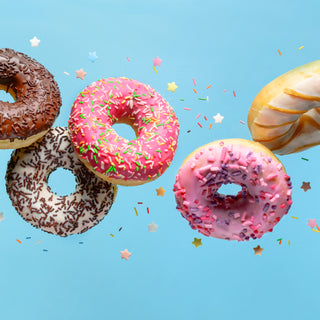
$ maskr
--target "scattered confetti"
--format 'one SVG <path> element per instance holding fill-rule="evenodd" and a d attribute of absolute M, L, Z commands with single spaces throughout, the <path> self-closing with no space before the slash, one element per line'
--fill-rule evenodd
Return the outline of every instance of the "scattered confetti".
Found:
<path fill-rule="evenodd" d="M 293 219 L 298 219 L 298 217 L 292 216 Z"/>
<path fill-rule="evenodd" d="M 137 202 L 137 204 L 143 204 L 143 202 Z"/>
<path fill-rule="evenodd" d="M 119 233 L 122 229 L 122 228 L 121 226 L 119 229 Z"/>
<path fill-rule="evenodd" d="M 209 128 L 210 130 L 212 126 L 212 123 L 210 123 Z"/>
<path fill-rule="evenodd" d="M 209 85 L 205 88 L 208 89 L 212 86 L 210 85 Z"/>
<path fill-rule="evenodd" d="M 47 249 L 43 249 L 44 253 L 45 252 L 49 251 Z"/>
<path fill-rule="evenodd" d="M 36 244 L 38 244 L 42 242 L 42 240 L 40 240 L 35 243 Z"/>
<path fill-rule="evenodd" d="M 31 237 L 26 237 L 26 239 L 31 239 Z"/>
<path fill-rule="evenodd" d="M 198 121 L 197 123 L 200 127 L 201 129 L 202 127 L 202 126 Z"/>
<path fill-rule="evenodd" d="M 191 131 L 192 130 L 188 130 L 187 133 L 190 133 Z"/>
<path fill-rule="evenodd" d="M 317 225 L 316 220 L 317 219 L 309 219 L 308 224 L 306 224 L 312 228 L 312 229 Z"/>
<path fill-rule="evenodd" d="M 109 235 L 112 237 L 114 237 L 114 235 L 112 234 Z"/>
<path fill-rule="evenodd" d="M 69 73 L 64 71 L 64 74 L 69 76 L 70 74 Z"/>
<path fill-rule="evenodd" d="M 277 50 L 280 56 L 282 55 L 281 51 L 279 49 Z"/>
<path fill-rule="evenodd" d="M 208 102 L 209 102 L 209 98 L 208 95 L 206 99 L 207 101 Z"/>
<path fill-rule="evenodd" d="M 303 182 L 301 187 L 299 187 L 305 191 L 305 192 L 310 189 L 311 189 L 310 184 L 310 182 Z"/>
<path fill-rule="evenodd" d="M 137 217 L 138 215 L 138 213 L 136 207 L 134 207 L 134 208 L 136 215 Z"/>
<path fill-rule="evenodd" d="M 245 124 L 245 122 L 241 120 L 240 119 L 240 123 Z"/>
<path fill-rule="evenodd" d="M 196 83 L 194 78 L 192 78 L 194 84 L 196 87 Z"/>
<path fill-rule="evenodd" d="M 180 99 L 180 101 L 184 101 L 184 99 Z"/>
<path fill-rule="evenodd" d="M 236 94 L 234 90 L 233 89 L 233 94 L 235 98 L 236 96 Z"/>
<path fill-rule="evenodd" d="M 222 123 L 222 120 L 225 118 L 219 114 L 221 113 L 219 113 L 215 116 L 213 116 L 213 117 L 215 121 L 215 123 Z"/>
<path fill-rule="evenodd" d="M 95 53 L 97 52 L 89 52 L 88 58 L 91 62 L 95 62 L 98 58 L 97 54 Z"/>
<path fill-rule="evenodd" d="M 207 122 L 207 117 L 205 116 L 204 117 L 204 118 Z"/>
<path fill-rule="evenodd" d="M 83 244 L 85 242 L 80 241 L 82 242 L 79 242 L 79 244 Z"/>
<path fill-rule="evenodd" d="M 298 48 L 300 49 L 298 50 L 300 50 L 305 47 L 303 46 L 302 46 Z"/>
<path fill-rule="evenodd" d="M 198 100 L 207 101 L 207 98 L 198 98 Z"/>
<path fill-rule="evenodd" d="M 288 242 L 289 247 L 291 244 L 289 239 Z"/>
<path fill-rule="evenodd" d="M 129 62 L 130 60 L 128 56 L 126 57 Z"/>
<path fill-rule="evenodd" d="M 4 214 L 3 212 L 0 212 L 0 222 L 4 220 L 5 219 Z"/>
<path fill-rule="evenodd" d="M 149 215 L 149 208 L 147 206 L 147 212 Z"/>
<path fill-rule="evenodd" d="M 320 231 L 315 229 L 312 229 L 312 231 L 320 233 Z"/>
<path fill-rule="evenodd" d="M 148 231 L 151 232 L 156 232 L 156 231 L 158 227 L 158 225 L 156 225 L 153 221 L 152 223 L 148 225 Z"/>
<path fill-rule="evenodd" d="M 190 111 L 192 109 L 188 108 L 184 108 L 184 110 Z"/>
<path fill-rule="evenodd" d="M 161 60 L 158 56 L 154 59 L 152 59 L 153 61 L 153 65 L 156 66 L 161 66 L 162 58 Z"/>
<path fill-rule="evenodd" d="M 39 38 L 38 40 L 36 36 L 33 37 L 33 38 L 29 40 L 31 44 L 31 47 L 38 47 L 40 42 Z"/>
<path fill-rule="evenodd" d="M 199 113 L 196 117 L 197 120 L 200 116 L 202 114 L 200 113 Z"/>
<path fill-rule="evenodd" d="M 193 91 L 197 94 L 197 92 L 193 87 Z"/>
<path fill-rule="evenodd" d="M 164 198 L 164 193 L 167 191 L 165 190 L 161 187 L 157 189 L 156 188 L 157 196 L 163 196 Z"/>
<path fill-rule="evenodd" d="M 15 240 L 20 244 L 23 243 L 18 239 Z"/>
<path fill-rule="evenodd" d="M 307 161 L 309 161 L 309 159 L 301 157 L 303 158 L 300 159 Z"/>
<path fill-rule="evenodd" d="M 84 80 L 84 76 L 87 74 L 81 67 L 81 69 L 76 71 L 77 76 L 76 77 L 76 78 L 80 78 L 80 79 Z"/>
<path fill-rule="evenodd" d="M 224 89 L 224 92 L 228 91 L 226 90 L 228 89 Z"/>
<path fill-rule="evenodd" d="M 276 240 L 279 241 L 279 245 L 281 245 L 282 241 L 282 238 Z"/>
<path fill-rule="evenodd" d="M 158 73 L 158 72 L 155 67 L 154 65 L 153 68 L 156 73 Z"/>
<path fill-rule="evenodd" d="M 259 246 L 261 245 L 256 246 L 258 247 L 253 248 L 255 253 L 253 254 L 258 255 L 262 256 L 261 255 L 261 254 L 264 249 Z"/>
<path fill-rule="evenodd" d="M 120 251 L 121 255 L 121 258 L 124 259 L 128 260 L 129 258 L 132 254 L 126 249 L 124 251 Z"/>
<path fill-rule="evenodd" d="M 174 83 L 176 82 L 171 82 L 173 83 L 168 83 L 168 90 L 174 92 L 175 92 L 175 90 L 179 87 Z"/>
<path fill-rule="evenodd" d="M 192 243 L 196 248 L 202 245 L 201 238 L 200 239 L 196 238 L 194 238 L 194 241 Z"/>

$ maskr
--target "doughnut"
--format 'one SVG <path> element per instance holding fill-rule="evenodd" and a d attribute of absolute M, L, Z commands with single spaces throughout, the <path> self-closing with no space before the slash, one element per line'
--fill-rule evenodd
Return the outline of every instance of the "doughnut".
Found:
<path fill-rule="evenodd" d="M 11 94 L 15 101 L 14 103 L 0 101 L 0 149 L 15 149 L 28 146 L 43 136 L 53 124 L 60 111 L 61 101 L 59 88 L 52 75 L 48 70 L 35 60 L 22 53 L 9 49 L 0 49 L 0 90 L 4 90 Z"/>
<path fill-rule="evenodd" d="M 76 153 L 86 166 L 101 178 L 115 184 L 130 186 L 139 185 L 152 181 L 162 175 L 169 166 L 176 151 L 179 128 L 178 120 L 173 110 L 165 100 L 151 87 L 135 80 L 123 78 L 111 78 L 98 80 L 87 87 L 78 95 L 72 107 L 69 122 L 69 126 L 72 142 Z M 118 135 L 111 126 L 116 123 L 124 123 L 130 125 L 135 131 L 136 139 L 128 140 Z"/>
<path fill-rule="evenodd" d="M 191 227 L 204 235 L 222 239 L 241 241 L 260 238 L 264 233 L 272 231 L 274 227 L 288 211 L 292 203 L 291 195 L 292 189 L 290 178 L 286 173 L 284 167 L 271 151 L 259 143 L 242 139 L 226 139 L 212 142 L 193 151 L 185 160 L 178 172 L 173 190 L 177 204 L 177 209 L 189 223 Z M 221 185 L 230 183 L 238 185 L 242 188 L 236 195 L 225 195 L 218 192 Z"/>
<path fill-rule="evenodd" d="M 24 220 L 46 232 L 58 235 L 62 237 L 78 233 L 82 233 L 96 225 L 105 217 L 112 205 L 117 192 L 117 187 L 97 177 L 85 167 L 75 154 L 72 145 L 67 128 L 56 127 L 50 129 L 43 138 L 28 147 L 15 150 L 12 155 L 8 165 L 6 176 L 6 189 L 14 207 Z M 48 176 L 59 167 L 67 169 L 74 173 L 77 185 L 75 192 L 67 196 L 60 196 L 52 192 L 48 184 Z"/>
<path fill-rule="evenodd" d="M 320 60 L 303 65 L 280 76 L 271 82 L 262 89 L 255 98 L 248 113 L 248 126 L 252 136 L 253 140 L 261 143 L 277 154 L 283 155 L 302 151 L 316 145 L 320 144 Z"/>

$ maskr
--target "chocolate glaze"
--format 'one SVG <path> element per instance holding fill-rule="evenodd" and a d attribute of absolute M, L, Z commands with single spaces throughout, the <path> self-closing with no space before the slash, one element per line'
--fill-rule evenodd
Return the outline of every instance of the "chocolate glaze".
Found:
<path fill-rule="evenodd" d="M 12 103 L 0 101 L 0 140 L 26 139 L 29 137 L 44 131 L 50 128 L 59 114 L 60 108 L 62 103 L 58 86 L 51 73 L 38 62 L 24 54 L 13 50 L 5 48 L 0 50 L 0 85 L 5 86 L 7 92 L 14 91 L 16 102 Z"/>

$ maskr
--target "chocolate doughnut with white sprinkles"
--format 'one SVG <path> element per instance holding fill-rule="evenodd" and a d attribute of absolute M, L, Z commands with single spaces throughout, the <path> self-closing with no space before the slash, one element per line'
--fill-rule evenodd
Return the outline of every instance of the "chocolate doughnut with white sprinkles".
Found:
<path fill-rule="evenodd" d="M 103 180 L 92 173 L 83 165 L 74 152 L 67 128 L 61 127 L 56 127 L 49 130 L 47 134 L 40 140 L 28 147 L 15 150 L 9 162 L 6 175 L 6 188 L 13 205 L 22 218 L 34 226 L 46 232 L 65 237 L 72 234 L 82 233 L 96 225 L 103 219 L 110 209 L 114 201 L 117 191 L 117 186 Z M 76 177 L 77 186 L 75 192 L 67 196 L 59 196 L 51 191 L 47 183 L 49 174 L 59 167 L 71 170 Z"/>
<path fill-rule="evenodd" d="M 59 88 L 52 74 L 43 66 L 35 60 L 22 53 L 7 49 L 0 49 L 0 90 L 4 90 L 12 96 L 15 102 L 11 103 L 0 100 L 0 149 L 15 149 L 28 146 L 45 135 L 59 114 L 62 103 Z"/>

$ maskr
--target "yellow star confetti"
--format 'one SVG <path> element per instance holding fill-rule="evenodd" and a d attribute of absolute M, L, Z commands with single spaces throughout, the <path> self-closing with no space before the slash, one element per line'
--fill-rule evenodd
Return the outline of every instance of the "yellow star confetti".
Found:
<path fill-rule="evenodd" d="M 192 243 L 196 248 L 202 245 L 201 241 L 201 237 L 200 239 L 196 238 L 194 238 L 194 241 Z"/>
<path fill-rule="evenodd" d="M 255 253 L 253 254 L 258 255 L 262 256 L 261 255 L 261 254 L 264 249 L 259 246 L 261 245 L 256 246 L 258 247 L 253 248 Z"/>
<path fill-rule="evenodd" d="M 179 87 L 174 83 L 176 82 L 171 82 L 173 83 L 168 83 L 168 90 L 174 92 L 175 92 L 175 90 Z"/>
<path fill-rule="evenodd" d="M 164 193 L 167 191 L 165 190 L 161 187 L 157 189 L 156 188 L 157 196 L 163 196 L 164 198 Z"/>

